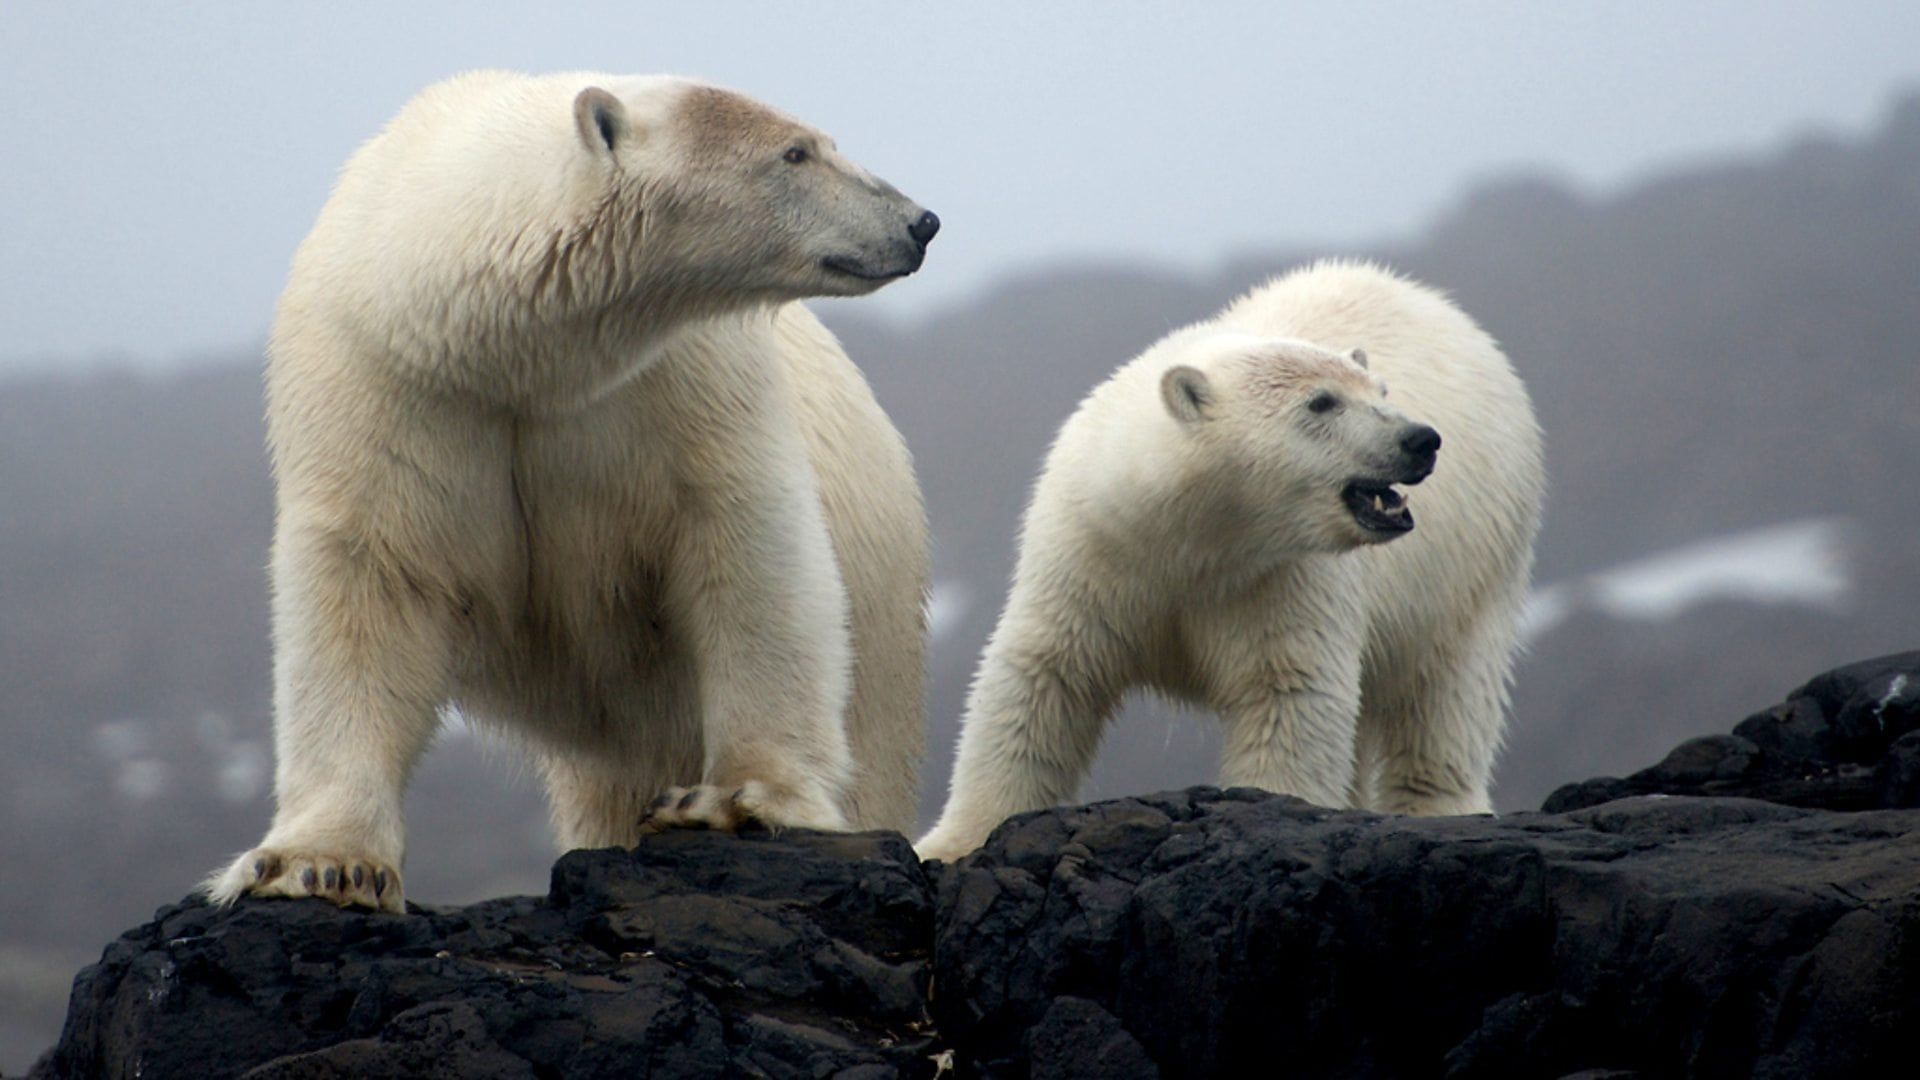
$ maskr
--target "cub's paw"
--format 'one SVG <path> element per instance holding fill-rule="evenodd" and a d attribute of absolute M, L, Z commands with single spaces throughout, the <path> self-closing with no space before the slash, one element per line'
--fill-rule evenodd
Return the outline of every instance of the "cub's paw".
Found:
<path fill-rule="evenodd" d="M 937 828 L 914 843 L 915 854 L 923 861 L 937 860 L 950 863 L 974 851 L 979 845 L 969 843 L 959 837 L 955 831 Z"/>
<path fill-rule="evenodd" d="M 734 831 L 749 823 L 766 823 L 754 810 L 751 788 L 757 786 L 750 783 L 736 788 L 725 788 L 708 785 L 670 788 L 655 799 L 639 822 L 639 833 L 644 836 L 677 828 Z"/>
<path fill-rule="evenodd" d="M 378 911 L 401 912 L 405 910 L 403 882 L 398 868 L 382 860 L 367 857 L 278 848 L 259 848 L 244 854 L 205 883 L 204 892 L 214 904 L 229 905 L 243 895 L 296 898 L 312 896 L 329 900 L 343 907 L 360 907 Z"/>

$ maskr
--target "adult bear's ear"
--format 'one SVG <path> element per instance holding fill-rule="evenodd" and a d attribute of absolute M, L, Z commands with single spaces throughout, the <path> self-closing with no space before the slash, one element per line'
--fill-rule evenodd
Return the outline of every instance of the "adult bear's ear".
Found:
<path fill-rule="evenodd" d="M 1367 355 L 1362 348 L 1356 347 L 1349 352 L 1349 358 L 1354 364 L 1363 369 L 1368 369 L 1368 360 Z"/>
<path fill-rule="evenodd" d="M 1161 390 L 1164 402 L 1171 415 L 1184 423 L 1198 422 L 1209 417 L 1214 401 L 1214 391 L 1206 374 L 1192 366 L 1179 365 L 1167 370 L 1161 381 Z"/>
<path fill-rule="evenodd" d="M 630 131 L 625 107 L 612 93 L 598 86 L 590 86 L 578 93 L 574 101 L 574 117 L 578 134 L 585 146 L 595 153 L 612 153 L 618 145 L 629 137 Z"/>

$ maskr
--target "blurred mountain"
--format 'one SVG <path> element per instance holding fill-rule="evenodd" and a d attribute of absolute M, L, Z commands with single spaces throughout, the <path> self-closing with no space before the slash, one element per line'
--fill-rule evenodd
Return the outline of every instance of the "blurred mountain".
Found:
<path fill-rule="evenodd" d="M 1054 429 L 1095 381 L 1167 330 L 1210 314 L 1237 293 L 1315 254 L 1370 254 L 1447 289 L 1503 342 L 1529 384 L 1547 436 L 1552 489 L 1539 558 L 1535 637 L 1519 673 L 1512 735 L 1495 794 L 1503 809 L 1531 806 L 1562 781 L 1638 767 L 1675 742 L 1775 700 L 1806 672 L 1914 646 L 1920 608 L 1920 507 L 1910 495 L 1920 447 L 1920 101 L 1909 98 L 1859 143 L 1812 137 L 1764 160 L 1687 170 L 1599 200 L 1541 178 L 1488 184 L 1442 216 L 1427 235 L 1376 251 L 1251 253 L 1199 277 L 1121 266 L 1067 266 L 1017 277 L 973 303 L 907 328 L 871 320 L 854 304 L 825 310 L 915 451 L 935 530 L 936 608 L 923 814 L 938 808 L 967 677 L 1000 605 L 1026 491 Z M 241 359 L 165 380 L 103 374 L 0 383 L 0 740 L 6 826 L 0 840 L 13 900 L 0 908 L 0 1069 L 18 1069 L 53 1039 L 69 977 L 109 937 L 257 838 L 269 815 L 270 762 L 264 568 L 271 518 L 256 361 Z M 409 894 L 434 903 L 542 889 L 549 859 L 539 794 L 509 759 L 494 760 L 455 727 L 411 789 Z M 1213 779 L 1214 725 L 1146 702 L 1132 706 L 1110 734 L 1086 797 L 1158 790 Z"/>

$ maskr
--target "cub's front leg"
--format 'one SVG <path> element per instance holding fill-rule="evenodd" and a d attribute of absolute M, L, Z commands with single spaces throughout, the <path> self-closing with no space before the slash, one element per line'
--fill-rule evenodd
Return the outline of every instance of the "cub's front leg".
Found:
<path fill-rule="evenodd" d="M 1363 613 L 1348 600 L 1359 588 L 1352 565 L 1333 559 L 1308 559 L 1289 565 L 1256 587 L 1193 612 L 1189 630 L 1202 643 L 1204 699 L 1219 715 L 1223 729 L 1219 775 L 1220 786 L 1258 788 L 1330 807 L 1354 806 L 1359 789 L 1359 660 L 1368 638 Z"/>
<path fill-rule="evenodd" d="M 1220 780 L 1222 787 L 1246 786 L 1299 797 L 1322 807 L 1343 808 L 1351 803 L 1356 781 L 1355 736 L 1357 728 L 1358 695 L 1334 686 L 1307 681 L 1294 683 L 1274 682 L 1249 687 L 1221 707 L 1220 714 L 1225 727 Z"/>
<path fill-rule="evenodd" d="M 995 827 L 1014 814 L 1059 804 L 1073 797 L 1086 774 L 1121 694 L 1133 678 L 1126 645 L 1112 631 L 1116 615 L 1089 599 L 1095 592 L 1079 577 L 1039 558 L 1030 562 L 1025 553 L 1006 608 L 983 655 L 966 705 L 946 805 L 934 826 L 914 844 L 920 858 L 953 861 L 979 847 Z"/>
<path fill-rule="evenodd" d="M 1248 786 L 1295 796 L 1321 806 L 1339 808 L 1351 805 L 1360 786 L 1356 753 L 1360 706 L 1360 660 L 1365 630 L 1356 613 L 1339 608 L 1336 595 L 1308 570 L 1223 609 L 1210 621 L 1212 668 L 1207 672 L 1208 696 L 1225 726 L 1220 778 L 1222 786 Z"/>
<path fill-rule="evenodd" d="M 287 897 L 320 896 L 340 904 L 395 912 L 404 910 L 402 804 L 407 777 L 435 730 L 438 706 L 447 693 L 447 615 L 383 549 L 284 514 L 273 553 L 275 666 L 276 813 L 262 843 L 208 879 L 203 888 L 212 901 L 226 905 L 244 894 Z"/>

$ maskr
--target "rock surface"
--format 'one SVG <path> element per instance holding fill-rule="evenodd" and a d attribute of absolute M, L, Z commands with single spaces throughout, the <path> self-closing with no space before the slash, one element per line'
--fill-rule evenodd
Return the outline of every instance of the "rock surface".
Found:
<path fill-rule="evenodd" d="M 1277 1074 L 1309 1076 L 1559 1076 L 1591 1068 L 1690 1076 L 1892 1076 L 1911 1061 L 1905 1030 L 1920 1013 L 1920 811 L 1838 814 L 1741 799 L 1644 798 L 1562 815 L 1403 820 L 1331 812 L 1256 792 L 1195 790 L 1018 818 L 940 881 L 934 1008 L 940 1034 L 988 1072 L 1066 1075 L 1093 1046 L 1125 1042 L 1169 1076 L 1241 1075 L 1256 1062 Z M 1073 1040 L 1042 1037 L 1064 1024 L 1087 1033 Z"/>
<path fill-rule="evenodd" d="M 512 897 L 455 909 L 413 908 L 404 916 L 346 913 L 319 901 L 245 901 L 224 912 L 193 901 L 164 909 L 148 924 L 123 936 L 77 978 L 63 1038 L 34 1075 L 73 1077 L 294 1077 L 797 1076 L 931 1076 L 935 1070 L 925 1004 L 932 942 L 931 888 L 906 841 L 893 834 L 793 833 L 736 838 L 694 833 L 662 834 L 635 851 L 570 852 L 556 864 L 548 898 Z"/>
<path fill-rule="evenodd" d="M 34 1076 L 256 1077 L 929 1076 L 1135 1077 L 1232 1075 L 1439 1076 L 1873 1076 L 1911 1073 L 1906 1031 L 1920 1021 L 1920 809 L 1920 787 L 1920 653 L 1852 665 L 1818 678 L 1728 735 L 1693 741 L 1643 773 L 1563 787 L 1549 812 L 1495 818 L 1399 819 L 1325 810 L 1261 792 L 1204 788 L 1021 815 L 953 867 L 919 863 L 894 834 L 663 834 L 632 851 L 572 852 L 555 865 L 551 894 L 383 916 L 339 911 L 316 901 L 248 901 L 224 911 L 183 902 L 122 937 L 76 979 L 66 1030 Z"/>
<path fill-rule="evenodd" d="M 1668 794 L 1753 797 L 1791 805 L 1840 810 L 1920 807 L 1920 652 L 1908 652 L 1853 664 L 1822 674 L 1791 693 L 1785 701 L 1738 724 L 1730 735 L 1710 735 L 1685 742 L 1659 763 L 1625 778 L 1602 777 L 1567 785 L 1550 794 L 1542 809 L 1551 812 L 1574 810 L 1633 795 Z"/>

